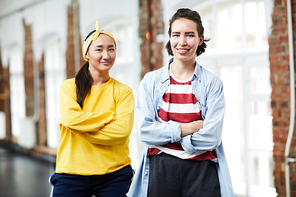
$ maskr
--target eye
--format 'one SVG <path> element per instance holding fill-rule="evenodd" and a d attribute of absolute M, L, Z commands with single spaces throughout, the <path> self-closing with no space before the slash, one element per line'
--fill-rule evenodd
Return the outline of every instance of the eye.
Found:
<path fill-rule="evenodd" d="M 99 48 L 98 48 L 95 50 L 101 52 L 103 50 Z"/>
<path fill-rule="evenodd" d="M 110 48 L 109 51 L 115 51 L 115 49 L 114 48 Z"/>
<path fill-rule="evenodd" d="M 195 37 L 195 35 L 193 34 L 188 34 L 187 37 Z"/>
<path fill-rule="evenodd" d="M 179 34 L 173 34 L 172 37 L 179 37 Z"/>

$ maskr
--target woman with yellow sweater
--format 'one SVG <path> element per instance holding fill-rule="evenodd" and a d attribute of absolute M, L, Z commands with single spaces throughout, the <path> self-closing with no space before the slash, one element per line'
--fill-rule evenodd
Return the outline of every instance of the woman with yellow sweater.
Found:
<path fill-rule="evenodd" d="M 129 188 L 133 174 L 130 164 L 129 151 L 128 145 L 134 117 L 134 99 L 132 91 L 130 87 L 117 81 L 109 76 L 109 71 L 113 66 L 116 56 L 116 42 L 112 34 L 105 30 L 99 30 L 99 24 L 97 20 L 96 25 L 96 30 L 91 32 L 87 37 L 84 43 L 82 51 L 86 64 L 80 69 L 75 78 L 69 79 L 63 82 L 60 89 L 60 125 L 61 137 L 57 155 L 56 170 L 54 175 L 49 179 L 53 186 L 53 196 L 72 197 L 91 197 L 92 195 L 106 197 L 110 197 L 114 196 L 118 197 L 125 196 Z"/>

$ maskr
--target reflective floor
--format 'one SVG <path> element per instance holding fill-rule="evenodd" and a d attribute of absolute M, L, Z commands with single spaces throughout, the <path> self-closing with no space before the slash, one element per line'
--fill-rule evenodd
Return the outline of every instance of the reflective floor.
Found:
<path fill-rule="evenodd" d="M 49 197 L 51 190 L 51 186 L 48 182 L 48 178 L 54 173 L 54 168 L 52 163 L 42 160 L 25 155 L 3 147 L 0 147 L 0 197 Z"/>

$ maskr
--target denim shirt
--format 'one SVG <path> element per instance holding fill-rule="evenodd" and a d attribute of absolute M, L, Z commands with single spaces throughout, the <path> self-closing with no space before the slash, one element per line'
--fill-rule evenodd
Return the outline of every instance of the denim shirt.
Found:
<path fill-rule="evenodd" d="M 161 123 L 163 124 L 156 123 L 159 121 L 158 112 L 161 108 L 163 103 L 162 98 L 170 83 L 168 66 L 164 66 L 163 68 L 147 73 L 140 83 L 137 94 L 135 107 L 136 115 L 136 122 L 139 129 L 141 141 L 146 144 L 139 167 L 136 172 L 127 196 L 132 197 L 146 197 L 147 193 L 149 176 L 149 165 L 150 161 L 147 152 L 150 145 L 163 145 L 168 143 L 172 143 L 180 141 L 184 150 L 189 153 L 196 152 L 200 150 L 215 150 L 218 160 L 217 169 L 220 186 L 221 197 L 230 197 L 234 196 L 232 185 L 222 142 L 222 131 L 225 107 L 223 88 L 223 84 L 219 78 L 196 63 L 195 67 L 195 71 L 191 80 L 194 93 L 202 108 L 203 128 L 193 134 L 181 137 L 181 131 L 180 124 L 172 121 Z"/>

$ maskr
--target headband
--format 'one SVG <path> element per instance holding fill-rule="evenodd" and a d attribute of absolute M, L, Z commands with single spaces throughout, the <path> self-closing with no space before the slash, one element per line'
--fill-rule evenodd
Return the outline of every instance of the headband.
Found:
<path fill-rule="evenodd" d="M 99 30 L 99 23 L 100 22 L 96 21 L 96 31 L 91 35 L 90 35 L 84 43 L 82 48 L 82 52 L 84 60 L 89 61 L 85 56 L 92 41 L 96 40 L 100 34 L 105 34 L 112 38 L 113 39 L 115 44 L 115 49 L 116 47 L 116 43 L 115 39 L 111 33 L 105 30 Z"/>

